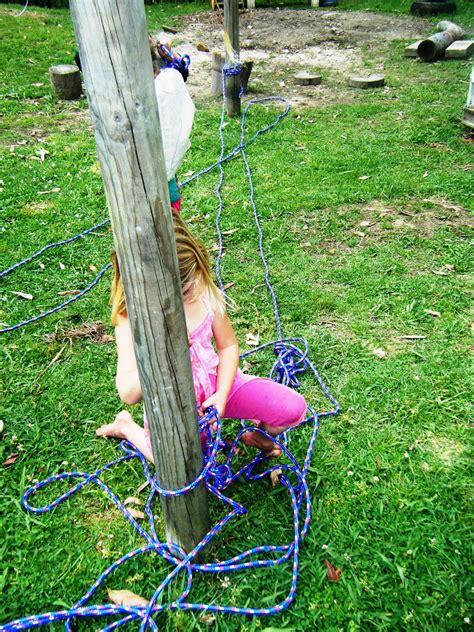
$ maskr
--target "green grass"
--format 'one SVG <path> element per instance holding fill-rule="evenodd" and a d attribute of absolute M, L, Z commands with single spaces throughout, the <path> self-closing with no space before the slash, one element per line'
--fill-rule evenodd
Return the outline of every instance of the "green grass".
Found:
<path fill-rule="evenodd" d="M 219 630 L 469 630 L 472 558 L 469 540 L 470 445 L 468 437 L 470 347 L 468 285 L 472 236 L 472 144 L 459 124 L 470 71 L 470 62 L 421 63 L 403 58 L 404 41 L 381 51 L 386 61 L 388 90 L 361 92 L 352 103 L 338 103 L 296 112 L 247 149 L 285 335 L 303 335 L 311 343 L 312 357 L 343 407 L 340 416 L 323 421 L 308 479 L 313 499 L 313 521 L 302 547 L 297 599 L 285 613 L 267 619 L 216 615 L 214 627 Z M 115 345 L 63 334 L 93 320 L 108 321 L 108 280 L 66 310 L 2 338 L 3 420 L 1 463 L 14 451 L 21 455 L 11 467 L 1 466 L 2 564 L 0 568 L 0 621 L 71 606 L 114 559 L 142 543 L 98 488 L 89 489 L 45 515 L 25 514 L 19 504 L 24 489 L 33 481 L 61 471 L 92 470 L 118 455 L 115 441 L 98 441 L 93 430 L 121 409 L 114 385 Z M 46 71 L 52 63 L 73 58 L 74 40 L 68 11 L 29 9 L 21 19 L 13 17 L 19 6 L 0 9 L 0 146 L 2 227 L 1 270 L 51 241 L 72 235 L 106 217 L 107 212 L 85 100 L 67 104 L 51 99 Z M 226 167 L 224 229 L 239 228 L 226 238 L 223 278 L 236 283 L 230 291 L 239 308 L 231 315 L 242 347 L 249 330 L 265 341 L 276 336 L 270 300 L 265 290 L 242 161 L 233 159 Z M 0 322 L 11 324 L 58 303 L 58 292 L 82 288 L 108 260 L 112 235 L 104 228 L 96 234 L 45 254 L 38 260 L 4 278 Z M 255 544 L 289 542 L 292 533 L 287 495 L 265 482 L 238 482 L 232 495 L 250 511 L 221 534 L 214 553 L 220 560 Z M 289 588 L 290 568 L 286 567 L 195 579 L 193 601 L 269 606 L 284 598 Z M 184 188 L 184 216 L 210 247 L 215 241 L 215 172 Z M 198 103 L 192 146 L 180 173 L 206 167 L 219 154 L 217 107 Z M 131 590 L 146 597 L 164 577 L 165 564 L 141 557 L 107 580 L 107 588 Z M 135 494 L 142 480 L 136 465 L 123 465 L 103 477 L 122 499 Z M 160 630 L 207 630 L 206 618 L 189 612 L 157 617 Z M 147 6 L 150 27 L 155 28 L 175 13 L 206 9 L 205 5 Z M 256 107 L 248 117 L 249 133 L 271 119 L 276 112 Z M 310 376 L 303 380 L 303 393 L 320 407 L 327 406 Z M 294 433 L 291 446 L 297 457 L 303 456 L 310 429 Z M 326 581 L 325 558 L 343 571 L 337 584 Z M 469 29 L 473 7 L 459 1 L 458 21 Z M 340 9 L 381 8 L 383 3 L 346 0 Z M 238 140 L 238 121 L 232 121 L 224 130 L 230 147 Z M 270 356 L 250 361 L 255 371 L 268 372 Z M 64 487 L 39 493 L 36 504 L 49 501 Z M 212 500 L 213 519 L 222 515 L 222 506 Z M 41 148 L 49 152 L 43 161 L 33 159 Z M 19 291 L 33 295 L 30 301 L 12 294 Z M 386 1 L 385 9 L 408 6 Z M 108 599 L 103 589 L 96 601 Z"/>

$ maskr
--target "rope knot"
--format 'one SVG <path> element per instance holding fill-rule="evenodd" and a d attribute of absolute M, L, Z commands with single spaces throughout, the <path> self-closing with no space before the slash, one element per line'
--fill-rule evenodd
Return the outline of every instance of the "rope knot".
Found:
<path fill-rule="evenodd" d="M 300 384 L 297 374 L 305 371 L 309 365 L 308 362 L 308 351 L 306 348 L 303 352 L 300 348 L 293 344 L 281 341 L 277 341 L 274 346 L 274 350 L 277 357 L 270 374 L 270 378 L 285 385 L 295 388 L 299 388 Z"/>
<path fill-rule="evenodd" d="M 229 482 L 232 476 L 232 471 L 229 465 L 220 463 L 215 463 L 209 470 L 206 476 L 206 480 L 212 485 L 218 489 L 224 488 Z"/>
<path fill-rule="evenodd" d="M 241 62 L 231 65 L 224 65 L 222 69 L 223 74 L 228 76 L 237 75 L 241 73 L 242 69 L 243 66 Z"/>

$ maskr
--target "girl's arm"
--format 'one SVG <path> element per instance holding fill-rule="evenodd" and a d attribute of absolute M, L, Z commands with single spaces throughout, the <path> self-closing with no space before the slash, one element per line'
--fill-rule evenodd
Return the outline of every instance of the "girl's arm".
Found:
<path fill-rule="evenodd" d="M 214 314 L 213 327 L 212 325 L 213 334 L 216 344 L 219 360 L 219 364 L 217 370 L 217 377 L 216 392 L 201 405 L 201 414 L 205 409 L 211 405 L 215 405 L 221 417 L 224 415 L 227 399 L 233 383 L 238 366 L 239 358 L 239 346 L 229 319 L 227 313 L 222 314 L 217 310 Z"/>
<path fill-rule="evenodd" d="M 117 325 L 115 329 L 115 334 L 118 358 L 117 365 L 116 384 L 119 395 L 122 401 L 127 404 L 134 404 L 142 400 L 142 392 L 139 379 L 136 359 L 133 344 L 133 339 L 129 319 L 125 316 L 119 316 Z"/>

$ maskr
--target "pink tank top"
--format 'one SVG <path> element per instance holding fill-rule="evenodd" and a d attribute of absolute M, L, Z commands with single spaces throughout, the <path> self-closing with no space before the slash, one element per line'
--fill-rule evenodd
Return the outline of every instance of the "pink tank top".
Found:
<path fill-rule="evenodd" d="M 217 377 L 217 367 L 219 363 L 219 359 L 212 343 L 212 326 L 214 314 L 208 303 L 202 299 L 207 310 L 207 313 L 204 319 L 188 336 L 190 344 L 189 350 L 191 362 L 194 386 L 197 404 L 199 405 L 214 393 L 214 389 L 210 377 L 211 375 Z"/>

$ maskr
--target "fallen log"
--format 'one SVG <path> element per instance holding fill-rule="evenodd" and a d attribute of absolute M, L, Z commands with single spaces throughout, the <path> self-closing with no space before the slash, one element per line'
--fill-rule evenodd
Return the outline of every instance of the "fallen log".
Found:
<path fill-rule="evenodd" d="M 443 55 L 445 50 L 449 46 L 455 41 L 463 39 L 465 32 L 457 25 L 449 21 L 442 21 L 438 23 L 437 28 L 441 31 L 434 34 L 428 38 L 420 42 L 417 49 L 418 56 L 423 61 L 432 61 Z"/>

